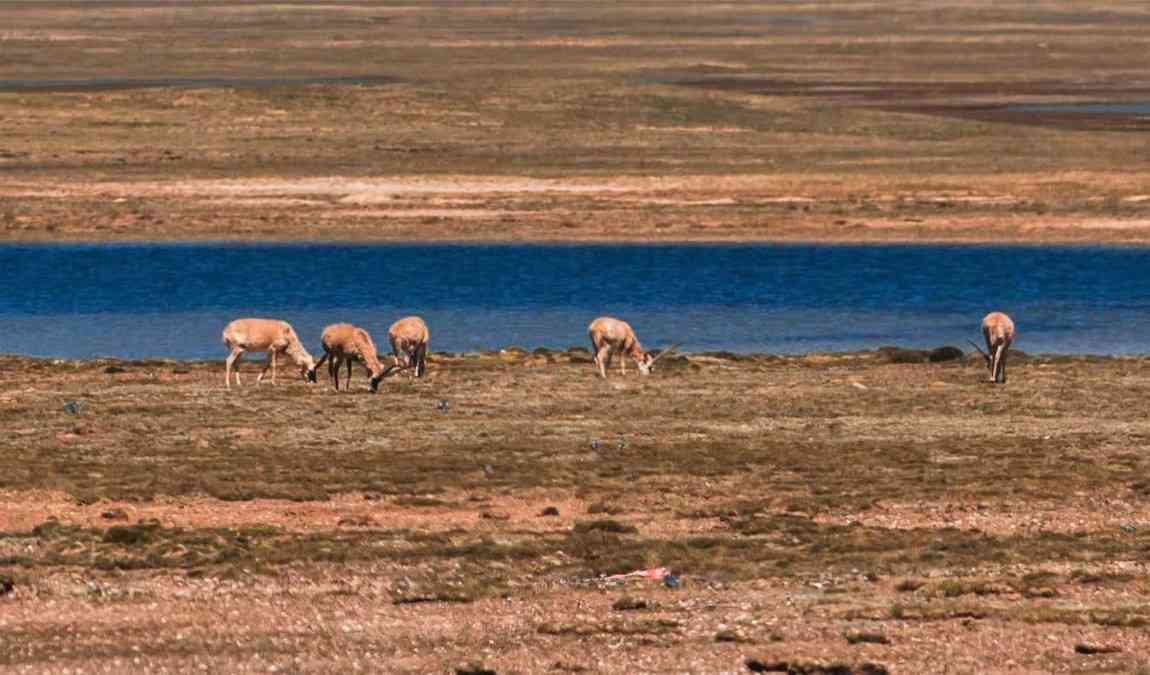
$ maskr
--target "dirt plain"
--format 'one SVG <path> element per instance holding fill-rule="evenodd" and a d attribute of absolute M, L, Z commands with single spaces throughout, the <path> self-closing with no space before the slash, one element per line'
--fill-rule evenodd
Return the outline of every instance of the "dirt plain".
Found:
<path fill-rule="evenodd" d="M 1150 47 L 1150 8 L 1133 0 L 1089 8 L 1072 1 L 756 3 L 472 2 L 225 2 L 0 0 L 0 121 L 0 231 L 6 239 L 683 240 L 940 240 L 1145 242 L 1150 235 L 1150 155 L 1139 141 L 1150 126 L 1147 116 L 1021 111 L 1009 106 L 1028 103 L 1146 101 L 1150 93 L 1143 57 Z"/>
<path fill-rule="evenodd" d="M 1017 356 L 1005 387 L 988 384 L 980 361 L 929 362 L 925 353 L 902 350 L 796 356 L 694 354 L 665 358 L 654 375 L 597 379 L 585 350 L 433 355 L 426 379 L 390 378 L 375 396 L 358 373 L 350 392 L 286 377 L 275 386 L 250 387 L 257 365 L 246 365 L 246 388 L 224 391 L 221 362 L 1 359 L 0 575 L 14 585 L 0 600 L 0 668 L 14 672 L 749 672 L 748 665 L 806 672 L 993 673 L 1046 672 L 1150 672 L 1150 485 L 1146 455 L 1150 362 L 1142 358 Z M 681 582 L 606 576 L 665 566 Z"/>

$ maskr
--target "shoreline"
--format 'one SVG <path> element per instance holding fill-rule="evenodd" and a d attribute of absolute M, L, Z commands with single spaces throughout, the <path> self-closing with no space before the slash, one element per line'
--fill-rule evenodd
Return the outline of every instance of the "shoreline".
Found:
<path fill-rule="evenodd" d="M 428 238 L 421 239 L 374 237 L 323 238 L 297 237 L 189 238 L 185 237 L 93 238 L 54 238 L 42 237 L 10 238 L 0 241 L 0 246 L 27 245 L 69 245 L 98 244 L 136 246 L 159 245 L 208 245 L 212 246 L 249 245 L 316 246 L 373 245 L 420 246 L 485 245 L 500 246 L 563 245 L 698 246 L 719 245 L 872 246 L 929 246 L 998 247 L 1122 248 L 1135 249 L 1150 248 L 1150 236 L 1137 239 L 1098 239 L 1067 237 L 1046 238 L 994 237 L 837 237 L 833 236 L 815 237 L 802 236 L 788 237 L 743 237 L 703 236 L 690 238 L 626 237 L 576 237 L 502 238 L 493 236 Z"/>
<path fill-rule="evenodd" d="M 840 351 L 778 352 L 744 352 L 728 350 L 691 351 L 677 349 L 671 361 L 680 360 L 702 363 L 748 363 L 767 364 L 840 363 L 854 365 L 876 364 L 927 365 L 949 365 L 982 362 L 977 352 L 954 345 L 941 345 L 931 348 L 881 345 L 872 349 Z M 591 364 L 591 353 L 587 348 L 575 345 L 562 349 L 539 347 L 528 349 L 510 345 L 500 349 L 476 351 L 429 351 L 430 362 L 442 365 L 464 362 L 518 362 L 541 358 L 553 359 L 555 363 Z M 0 352 L 0 366 L 7 362 L 22 363 L 50 363 L 55 365 L 155 367 L 174 366 L 205 367 L 223 367 L 226 358 L 124 357 L 106 355 L 81 357 L 49 356 Z M 1075 361 L 1140 361 L 1150 357 L 1150 352 L 1139 352 L 1107 354 L 1076 352 L 1028 352 L 1011 347 L 1009 354 L 1012 363 L 1044 363 Z M 962 356 L 931 360 L 931 353 L 945 348 L 956 348 L 962 350 Z M 257 356 L 241 362 L 249 368 L 255 368 L 263 360 Z"/>

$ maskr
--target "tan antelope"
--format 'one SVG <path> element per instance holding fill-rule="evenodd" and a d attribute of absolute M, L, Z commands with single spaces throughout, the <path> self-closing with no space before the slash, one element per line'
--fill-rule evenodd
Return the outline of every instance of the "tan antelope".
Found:
<path fill-rule="evenodd" d="M 1006 383 L 1006 356 L 1015 336 L 1015 327 L 1013 321 L 1004 313 L 995 311 L 985 316 L 981 325 L 981 329 L 988 349 L 984 353 L 976 344 L 970 342 L 983 356 L 990 374 L 990 382 Z"/>
<path fill-rule="evenodd" d="M 385 368 L 379 360 L 374 343 L 366 330 L 347 323 L 327 325 L 322 334 L 321 340 L 325 353 L 315 365 L 316 370 L 325 360 L 329 360 L 329 374 L 337 391 L 339 387 L 339 367 L 346 363 L 346 388 L 350 387 L 350 381 L 353 361 L 359 361 L 368 372 L 370 379 L 369 384 L 371 392 L 376 392 L 381 380 L 391 372 L 393 368 Z"/>
<path fill-rule="evenodd" d="M 679 344 L 663 350 L 655 357 L 644 351 L 633 330 L 627 322 L 611 317 L 600 317 L 593 320 L 588 327 L 588 333 L 593 347 L 594 361 L 602 378 L 606 379 L 606 370 L 609 366 L 614 355 L 619 352 L 625 356 L 620 359 L 620 373 L 625 374 L 626 356 L 635 361 L 641 375 L 648 375 L 657 360 L 671 353 Z"/>
<path fill-rule="evenodd" d="M 230 389 L 232 369 L 235 365 L 235 378 L 237 386 L 241 384 L 237 363 L 244 352 L 264 352 L 268 354 L 267 363 L 257 379 L 257 386 L 270 368 L 272 372 L 272 384 L 276 383 L 277 357 L 281 352 L 291 358 L 301 369 L 301 373 L 305 380 L 315 382 L 315 361 L 303 346 L 291 325 L 284 321 L 258 318 L 241 318 L 230 322 L 223 331 L 222 340 L 230 351 L 226 364 L 225 375 L 225 386 Z"/>
<path fill-rule="evenodd" d="M 425 322 L 419 316 L 410 316 L 398 320 L 391 325 L 388 331 L 388 337 L 396 362 L 396 367 L 407 369 L 413 369 L 414 377 L 423 377 L 426 371 L 426 360 L 429 343 L 429 331 Z"/>

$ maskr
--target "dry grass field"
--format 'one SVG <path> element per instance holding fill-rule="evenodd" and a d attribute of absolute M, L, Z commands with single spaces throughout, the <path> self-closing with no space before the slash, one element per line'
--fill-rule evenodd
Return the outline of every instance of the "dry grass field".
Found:
<path fill-rule="evenodd" d="M 749 672 L 748 664 L 803 673 L 1150 672 L 1150 460 L 1147 455 L 1150 362 L 1145 359 L 1021 356 L 1012 361 L 1007 386 L 987 385 L 981 362 L 928 362 L 920 352 L 892 351 L 796 356 L 693 354 L 665 359 L 653 376 L 597 379 L 585 350 L 433 355 L 427 379 L 391 378 L 372 396 L 361 372 L 348 393 L 296 380 L 224 391 L 221 362 L 0 360 L 0 575 L 14 585 L 0 600 L 0 668 L 17 672 L 564 672 Z M 607 576 L 665 566 L 681 583 Z"/>
<path fill-rule="evenodd" d="M 765 2 L 372 2 L 285 0 L 276 4 L 161 0 L 0 0 L 0 231 L 6 239 L 205 239 L 946 240 L 1146 242 L 1150 234 L 1150 155 L 1140 140 L 1150 126 L 1147 116 L 1017 112 L 1007 104 L 1073 101 L 1146 101 L 1150 96 L 1144 56 L 1150 48 L 1150 6 L 1135 0 L 1088 4 L 1069 0 Z"/>

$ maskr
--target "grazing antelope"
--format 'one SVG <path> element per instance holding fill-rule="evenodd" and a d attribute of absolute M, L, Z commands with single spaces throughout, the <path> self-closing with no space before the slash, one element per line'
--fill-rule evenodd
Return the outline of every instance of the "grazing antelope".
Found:
<path fill-rule="evenodd" d="M 420 317 L 410 316 L 398 320 L 391 325 L 388 331 L 388 337 L 396 362 L 396 367 L 413 369 L 415 377 L 422 377 L 426 371 L 426 359 L 429 342 L 429 331 L 426 324 Z"/>
<path fill-rule="evenodd" d="M 329 360 L 329 374 L 337 391 L 339 387 L 339 374 L 340 366 L 346 363 L 346 381 L 345 388 L 349 387 L 353 361 L 359 361 L 370 374 L 370 392 L 376 392 L 380 382 L 392 369 L 385 369 L 378 358 L 376 349 L 370 336 L 364 329 L 345 323 L 328 325 L 323 331 L 321 339 L 325 353 L 314 366 L 316 370 L 325 360 Z"/>
<path fill-rule="evenodd" d="M 610 317 L 598 317 L 588 325 L 588 333 L 593 347 L 594 361 L 602 378 L 606 379 L 606 371 L 615 353 L 621 353 L 634 360 L 641 374 L 648 375 L 656 361 L 674 350 L 678 345 L 673 346 L 660 352 L 655 358 L 649 352 L 644 352 L 632 328 L 624 321 Z M 620 358 L 620 373 L 625 374 L 625 358 Z"/>
<path fill-rule="evenodd" d="M 1015 336 L 1015 329 L 1013 321 L 1004 313 L 995 311 L 985 316 L 981 325 L 982 332 L 987 346 L 987 351 L 983 352 L 976 344 L 970 342 L 983 356 L 990 374 L 990 381 L 1006 383 L 1006 354 Z"/>
<path fill-rule="evenodd" d="M 301 373 L 305 380 L 315 382 L 315 361 L 302 345 L 291 325 L 284 321 L 270 319 L 250 318 L 242 318 L 230 322 L 223 331 L 222 340 L 230 351 L 226 364 L 225 375 L 225 386 L 230 389 L 232 369 L 244 352 L 266 352 L 268 356 L 267 364 L 256 380 L 259 385 L 270 367 L 272 371 L 272 383 L 276 384 L 277 354 L 284 353 L 301 367 Z M 236 385 L 241 384 L 238 366 L 236 366 L 235 375 Z"/>

